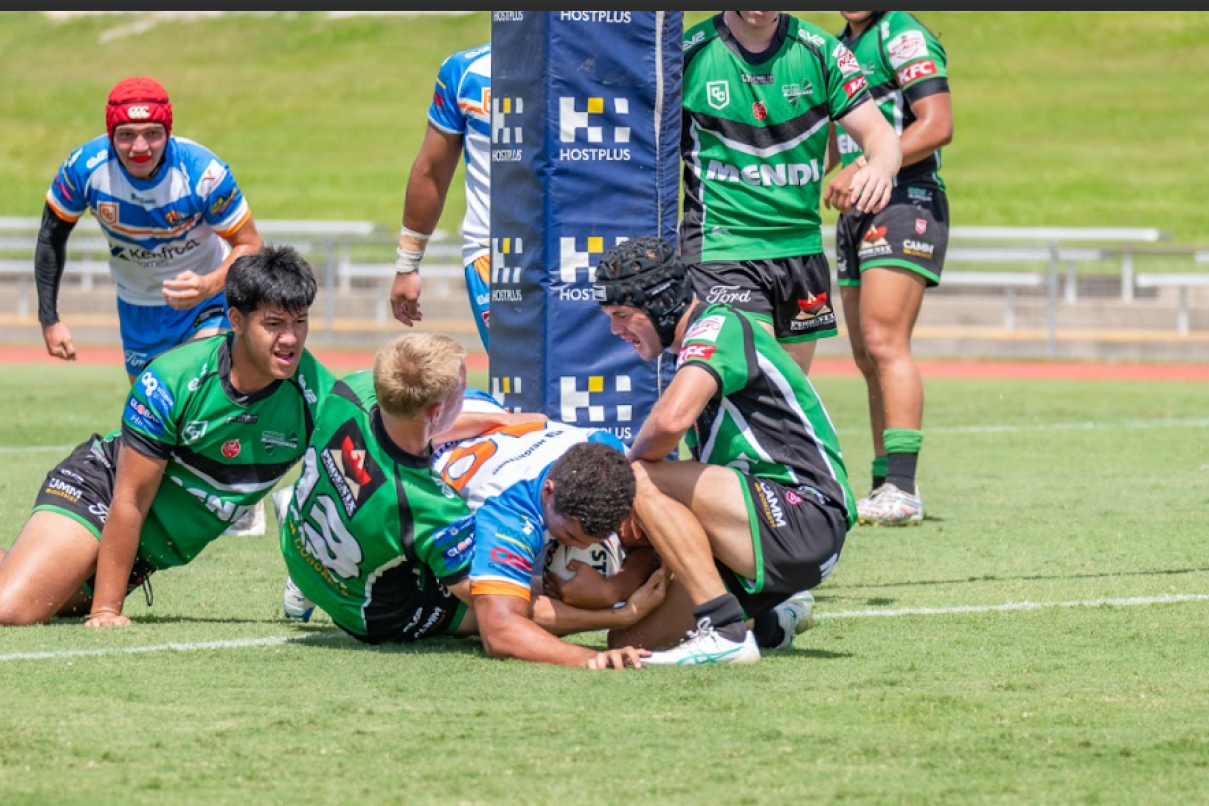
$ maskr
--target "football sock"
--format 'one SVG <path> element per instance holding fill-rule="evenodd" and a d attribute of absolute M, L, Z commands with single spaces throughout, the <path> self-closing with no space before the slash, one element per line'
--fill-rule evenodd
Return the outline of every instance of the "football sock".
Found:
<path fill-rule="evenodd" d="M 887 451 L 887 470 L 886 481 L 907 492 L 914 493 L 916 487 L 915 480 L 918 457 L 921 448 L 923 436 L 922 431 L 909 429 L 888 429 L 884 433 L 884 441 Z"/>
<path fill-rule="evenodd" d="M 754 619 L 753 630 L 758 646 L 765 648 L 773 648 L 779 646 L 785 636 L 785 630 L 780 626 L 775 609 L 768 609 L 758 614 Z"/>
<path fill-rule="evenodd" d="M 732 641 L 741 642 L 745 640 L 746 629 L 744 625 L 744 614 L 738 600 L 733 594 L 728 593 L 693 608 L 694 619 L 699 626 L 703 620 L 708 620 L 718 634 Z"/>
<path fill-rule="evenodd" d="M 875 456 L 872 463 L 872 489 L 878 488 L 885 482 L 887 473 L 887 458 L 885 454 Z"/>

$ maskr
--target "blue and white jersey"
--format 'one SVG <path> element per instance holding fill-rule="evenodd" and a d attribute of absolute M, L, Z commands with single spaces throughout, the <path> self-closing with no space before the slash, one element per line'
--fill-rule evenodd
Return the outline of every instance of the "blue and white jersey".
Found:
<path fill-rule="evenodd" d="M 443 132 L 462 136 L 465 163 L 466 211 L 462 227 L 464 265 L 468 265 L 489 252 L 490 148 L 491 142 L 490 43 L 473 49 L 453 54 L 440 67 L 428 116 L 430 123 Z"/>
<path fill-rule="evenodd" d="M 582 442 L 603 442 L 624 453 L 625 446 L 607 430 L 578 428 L 554 422 L 544 422 L 499 428 L 475 439 L 465 440 L 437 457 L 433 469 L 464 499 L 475 516 L 476 545 L 470 573 L 471 593 L 530 597 L 530 583 L 550 537 L 546 531 L 540 491 L 551 466 L 571 447 Z"/>
<path fill-rule="evenodd" d="M 75 222 L 88 210 L 96 217 L 109 242 L 111 270 L 120 300 L 139 306 L 163 306 L 162 282 L 188 270 L 204 276 L 217 269 L 232 247 L 223 239 L 239 230 L 250 217 L 249 207 L 229 168 L 204 146 L 183 138 L 169 137 L 161 167 L 152 179 L 132 178 L 111 150 L 107 135 L 101 135 L 71 153 L 59 170 L 46 196 L 50 208 L 64 221 Z"/>

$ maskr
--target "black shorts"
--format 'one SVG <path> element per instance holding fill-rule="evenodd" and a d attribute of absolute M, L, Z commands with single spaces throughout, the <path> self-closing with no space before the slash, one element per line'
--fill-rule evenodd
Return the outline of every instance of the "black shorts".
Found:
<path fill-rule="evenodd" d="M 364 613 L 367 634 L 361 634 L 340 626 L 353 637 L 368 644 L 405 643 L 425 638 L 451 635 L 460 623 L 466 611 L 466 605 L 427 572 L 417 576 L 410 563 L 403 563 L 386 572 L 373 583 L 373 600 Z"/>
<path fill-rule="evenodd" d="M 99 540 L 112 503 L 118 453 L 120 445 L 119 439 L 106 440 L 96 433 L 76 447 L 67 458 L 50 470 L 36 499 L 33 511 L 51 511 L 69 518 L 83 525 Z M 127 587 L 127 595 L 142 584 L 156 569 L 137 557 Z M 85 590 L 91 595 L 95 581 L 95 575 L 85 583 Z"/>
<path fill-rule="evenodd" d="M 840 218 L 837 227 L 837 281 L 840 286 L 860 286 L 860 272 L 871 267 L 894 267 L 907 269 L 924 276 L 928 288 L 939 284 L 948 243 L 949 217 L 947 198 L 943 191 L 909 186 L 893 188 L 890 202 L 881 212 L 874 214 L 861 213 L 854 208 Z"/>
<path fill-rule="evenodd" d="M 721 261 L 705 262 L 691 267 L 689 272 L 697 298 L 708 304 L 726 303 L 773 325 L 776 338 L 783 342 L 801 342 L 837 335 L 837 321 L 830 290 L 830 272 L 825 254 L 749 261 Z"/>
<path fill-rule="evenodd" d="M 842 506 L 810 487 L 787 487 L 772 481 L 737 472 L 744 486 L 756 557 L 756 579 L 741 576 L 717 561 L 716 565 L 728 590 L 736 596 L 747 617 L 752 618 L 784 601 L 796 593 L 816 587 L 824 581 L 837 563 L 849 527 Z"/>

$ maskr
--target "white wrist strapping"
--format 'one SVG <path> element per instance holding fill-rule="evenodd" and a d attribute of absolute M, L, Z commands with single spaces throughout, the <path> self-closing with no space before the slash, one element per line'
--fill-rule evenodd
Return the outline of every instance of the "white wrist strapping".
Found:
<path fill-rule="evenodd" d="M 399 275 L 417 271 L 424 254 L 431 235 L 413 231 L 404 226 L 401 230 L 397 250 L 396 271 Z"/>

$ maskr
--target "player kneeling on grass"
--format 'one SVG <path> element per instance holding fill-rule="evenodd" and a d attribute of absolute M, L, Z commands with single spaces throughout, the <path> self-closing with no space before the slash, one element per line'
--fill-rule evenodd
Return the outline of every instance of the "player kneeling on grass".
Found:
<path fill-rule="evenodd" d="M 658 238 L 648 237 L 621 243 L 603 255 L 596 270 L 595 297 L 611 320 L 611 330 L 649 361 L 666 348 L 678 353 L 678 371 L 639 431 L 627 454 L 636 461 L 636 518 L 675 580 L 664 606 L 647 621 L 610 639 L 646 647 L 666 647 L 695 623 L 688 640 L 646 659 L 647 664 L 683 664 L 756 661 L 760 658 L 759 646 L 786 647 L 804 624 L 802 610 L 781 604 L 820 584 L 832 572 L 856 512 L 835 432 L 813 387 L 789 355 L 750 316 L 725 304 L 704 304 L 696 298 L 673 246 Z M 685 437 L 697 461 L 663 461 Z M 754 619 L 754 635 L 746 631 L 744 616 Z"/>
<path fill-rule="evenodd" d="M 126 401 L 120 430 L 86 440 L 48 474 L 31 516 L 10 551 L 0 561 L 0 625 L 24 625 L 45 622 L 54 616 L 91 612 L 87 627 L 123 626 L 131 623 L 122 613 L 124 597 L 156 570 L 188 564 L 234 520 L 262 499 L 304 453 L 321 397 L 335 379 L 304 348 L 316 283 L 310 266 L 293 248 L 268 246 L 237 259 L 227 274 L 225 290 L 232 332 L 181 345 L 154 359 L 138 376 Z"/>
<path fill-rule="evenodd" d="M 483 623 L 477 598 L 472 608 L 469 577 L 476 538 L 476 521 L 461 498 L 433 470 L 432 440 L 437 433 L 452 440 L 466 385 L 465 350 L 448 336 L 428 333 L 403 335 L 378 350 L 373 372 L 356 373 L 337 383 L 320 414 L 318 425 L 282 519 L 281 545 L 288 569 L 287 601 L 301 607 L 312 601 L 349 635 L 369 643 L 404 642 L 427 637 L 476 634 Z M 662 600 L 654 597 L 641 609 L 633 602 L 622 612 L 580 613 L 546 597 L 537 597 L 528 613 L 532 624 L 563 631 L 599 629 L 640 620 Z M 637 660 L 633 649 L 600 652 L 573 646 L 582 653 L 573 664 L 593 668 L 621 667 Z M 555 639 L 539 628 L 536 641 Z"/>

